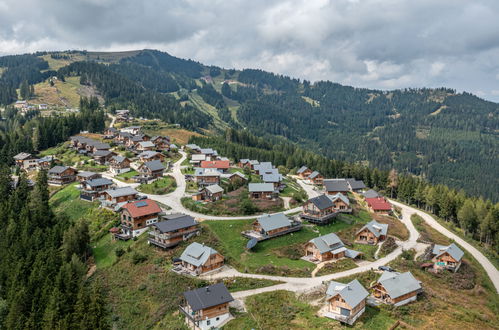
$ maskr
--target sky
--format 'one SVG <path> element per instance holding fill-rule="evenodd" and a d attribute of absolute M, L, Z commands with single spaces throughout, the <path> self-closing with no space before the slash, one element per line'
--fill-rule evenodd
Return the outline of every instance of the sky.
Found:
<path fill-rule="evenodd" d="M 258 68 L 311 81 L 328 80 L 354 86 L 381 89 L 392 89 L 414 87 L 447 87 L 470 92 L 487 99 L 499 102 L 499 0 L 476 0 L 472 1 L 454 0 L 293 0 L 286 1 L 252 0 L 59 0 L 0 0 L 0 54 L 12 54 L 48 50 L 80 49 L 106 51 L 150 48 L 165 51 L 173 55 L 227 68 Z"/>

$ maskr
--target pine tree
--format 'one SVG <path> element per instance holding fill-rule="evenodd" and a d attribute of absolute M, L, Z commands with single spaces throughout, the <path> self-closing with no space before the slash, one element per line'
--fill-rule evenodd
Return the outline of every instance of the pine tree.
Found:
<path fill-rule="evenodd" d="M 21 83 L 20 88 L 20 95 L 22 99 L 26 100 L 29 98 L 30 94 L 30 88 L 27 80 L 25 80 Z"/>

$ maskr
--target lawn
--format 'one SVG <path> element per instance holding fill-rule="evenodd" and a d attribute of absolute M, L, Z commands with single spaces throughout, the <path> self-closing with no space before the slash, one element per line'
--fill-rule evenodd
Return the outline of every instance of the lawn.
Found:
<path fill-rule="evenodd" d="M 241 277 L 233 277 L 229 278 L 226 278 L 222 280 L 224 284 L 230 292 L 234 292 L 250 290 L 276 285 L 284 283 L 284 282 L 270 280 Z"/>
<path fill-rule="evenodd" d="M 162 195 L 167 194 L 175 190 L 177 186 L 176 182 L 174 178 L 170 176 L 165 176 L 149 184 L 142 184 L 136 189 L 139 191 L 147 194 Z"/>
<path fill-rule="evenodd" d="M 134 170 L 131 170 L 125 173 L 122 173 L 118 175 L 115 176 L 115 178 L 121 181 L 126 182 L 132 182 L 131 178 L 139 174 L 138 172 Z"/>
<path fill-rule="evenodd" d="M 374 256 L 376 251 L 378 247 L 378 245 L 374 245 L 362 244 L 355 243 L 352 245 L 352 249 L 363 253 L 363 258 L 364 260 L 373 261 L 375 260 Z"/>
<path fill-rule="evenodd" d="M 80 194 L 79 190 L 75 188 L 78 183 L 74 183 L 67 186 L 53 195 L 50 199 L 50 203 L 55 213 L 64 215 L 68 217 L 70 221 L 75 221 L 81 218 L 91 210 L 99 206 L 98 202 L 90 202 L 79 199 Z"/>
<path fill-rule="evenodd" d="M 248 240 L 241 235 L 241 232 L 251 228 L 251 224 L 254 220 L 244 220 L 210 221 L 209 220 L 202 223 L 203 227 L 208 228 L 213 231 L 220 242 L 222 253 L 227 258 L 228 262 L 241 271 L 253 273 L 260 273 L 278 275 L 297 276 L 308 277 L 316 265 L 300 259 L 303 254 L 303 244 L 311 239 L 321 235 L 342 230 L 350 226 L 346 223 L 340 222 L 335 223 L 324 226 L 304 226 L 302 230 L 294 233 L 259 242 L 256 247 L 249 251 L 245 249 Z"/>
<path fill-rule="evenodd" d="M 417 230 L 421 234 L 417 241 L 428 243 L 433 243 L 443 245 L 447 245 L 451 243 L 451 240 L 427 224 L 424 219 L 414 213 L 411 217 L 411 220 Z"/>
<path fill-rule="evenodd" d="M 69 149 L 67 144 L 64 143 L 56 147 L 50 148 L 43 151 L 40 154 L 41 157 L 52 155 L 54 155 L 56 159 L 64 165 L 69 166 L 73 166 L 77 163 L 84 162 L 88 162 L 91 158 L 87 156 L 79 154 L 73 149 Z"/>
<path fill-rule="evenodd" d="M 351 259 L 347 258 L 343 259 L 341 259 L 335 262 L 326 264 L 316 273 L 316 276 L 321 276 L 340 272 L 344 271 L 358 267 L 356 263 Z"/>
<path fill-rule="evenodd" d="M 117 258 L 115 251 L 118 249 L 125 249 L 131 245 L 135 241 L 131 240 L 126 241 L 118 240 L 113 240 L 110 234 L 107 234 L 100 238 L 99 240 L 92 244 L 92 253 L 94 257 L 94 261 L 98 269 L 109 267 L 113 265 Z"/>

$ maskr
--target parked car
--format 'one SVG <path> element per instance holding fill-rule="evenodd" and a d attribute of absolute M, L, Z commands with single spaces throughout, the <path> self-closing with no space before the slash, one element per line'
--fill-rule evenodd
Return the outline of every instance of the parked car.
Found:
<path fill-rule="evenodd" d="M 388 266 L 379 266 L 378 269 L 382 271 L 387 271 L 392 272 L 396 271 L 394 269 Z"/>

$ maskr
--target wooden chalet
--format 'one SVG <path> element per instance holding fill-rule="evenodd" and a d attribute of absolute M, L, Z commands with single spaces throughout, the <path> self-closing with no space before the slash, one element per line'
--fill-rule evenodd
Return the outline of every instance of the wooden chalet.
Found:
<path fill-rule="evenodd" d="M 118 174 L 125 173 L 130 171 L 130 165 L 131 161 L 127 158 L 119 155 L 118 156 L 114 156 L 110 159 L 109 164 L 109 169 L 111 173 Z"/>
<path fill-rule="evenodd" d="M 268 172 L 264 173 L 261 174 L 261 178 L 264 183 L 269 183 L 273 185 L 274 189 L 274 190 L 278 190 L 281 184 L 282 179 L 282 175 L 280 174 L 279 173 L 277 169 L 272 169 L 274 170 L 269 170 Z"/>
<path fill-rule="evenodd" d="M 120 129 L 120 132 L 123 132 L 128 133 L 134 135 L 136 135 L 140 133 L 142 128 L 140 127 L 142 126 L 131 126 L 127 127 Z"/>
<path fill-rule="evenodd" d="M 153 151 L 156 149 L 156 145 L 153 142 L 149 141 L 140 141 L 135 144 L 135 150 L 139 151 L 137 152 L 149 151 Z"/>
<path fill-rule="evenodd" d="M 162 162 L 166 159 L 166 156 L 163 154 L 159 152 L 155 151 L 144 151 L 138 155 L 139 160 L 144 163 L 147 162 L 155 160 L 158 160 Z"/>
<path fill-rule="evenodd" d="M 200 168 L 196 168 L 195 171 L 194 175 L 195 181 L 199 187 L 202 187 L 216 184 L 220 184 L 221 173 L 216 170 L 207 170 Z"/>
<path fill-rule="evenodd" d="M 180 264 L 173 268 L 174 271 L 180 273 L 185 273 L 196 276 L 220 268 L 224 265 L 224 257 L 214 249 L 196 242 L 194 242 L 187 247 L 180 256 Z"/>
<path fill-rule="evenodd" d="M 351 213 L 352 209 L 350 205 L 350 202 L 347 196 L 341 193 L 338 193 L 334 195 L 327 195 L 331 200 L 333 202 L 335 211 L 342 213 Z"/>
<path fill-rule="evenodd" d="M 206 155 L 202 154 L 192 154 L 189 163 L 195 166 L 198 166 L 202 163 L 200 162 L 206 161 Z"/>
<path fill-rule="evenodd" d="M 86 180 L 81 183 L 80 194 L 80 199 L 91 201 L 104 195 L 105 191 L 113 187 L 114 185 L 113 181 L 106 178 L 96 178 L 94 179 Z"/>
<path fill-rule="evenodd" d="M 92 155 L 93 159 L 98 163 L 102 165 L 108 164 L 112 157 L 116 156 L 117 154 L 111 151 L 107 150 L 96 150 Z"/>
<path fill-rule="evenodd" d="M 303 211 L 300 216 L 303 219 L 316 224 L 328 224 L 336 217 L 337 213 L 335 209 L 335 205 L 331 199 L 326 195 L 320 195 L 310 199 L 303 205 Z"/>
<path fill-rule="evenodd" d="M 154 201 L 150 199 L 143 199 L 141 200 L 130 201 L 121 206 L 121 234 L 117 234 L 117 238 L 122 238 L 126 239 L 135 237 L 141 234 L 151 225 L 158 221 L 159 215 L 162 211 L 158 204 Z"/>
<path fill-rule="evenodd" d="M 373 297 L 379 301 L 388 304 L 396 306 L 401 306 L 416 300 L 418 294 L 422 292 L 421 282 L 419 281 L 409 272 L 401 273 L 384 271 L 380 278 L 371 288 L 373 292 Z"/>
<path fill-rule="evenodd" d="M 326 235 L 320 236 L 311 240 L 305 244 L 305 258 L 310 261 L 315 262 L 322 262 L 330 260 L 335 260 L 340 259 L 345 257 L 354 258 L 358 257 L 361 253 L 357 251 L 353 250 L 347 249 L 344 244 L 338 236 L 334 232 Z"/>
<path fill-rule="evenodd" d="M 209 286 L 188 291 L 183 293 L 184 301 L 179 307 L 180 311 L 185 317 L 185 321 L 188 326 L 196 330 L 220 329 L 231 317 L 229 307 L 229 303 L 233 301 L 233 298 L 223 283 L 218 283 Z"/>
<path fill-rule="evenodd" d="M 375 245 L 382 241 L 386 239 L 387 235 L 388 228 L 388 224 L 383 224 L 376 221 L 372 220 L 361 228 L 355 235 L 355 242 L 362 244 L 370 244 Z"/>
<path fill-rule="evenodd" d="M 125 145 L 127 148 L 132 150 L 137 148 L 137 144 L 140 142 L 144 142 L 142 135 L 133 135 L 125 140 Z"/>
<path fill-rule="evenodd" d="M 237 166 L 241 168 L 244 168 L 246 165 L 250 160 L 248 159 L 241 159 L 237 162 Z"/>
<path fill-rule="evenodd" d="M 105 138 L 110 139 L 111 139 L 117 136 L 119 132 L 116 128 L 112 127 L 108 127 L 104 132 Z"/>
<path fill-rule="evenodd" d="M 24 165 L 25 161 L 34 160 L 36 160 L 36 157 L 29 153 L 21 152 L 13 157 L 16 165 L 23 169 L 25 168 Z"/>
<path fill-rule="evenodd" d="M 96 178 L 100 178 L 103 176 L 99 173 L 97 173 L 85 171 L 82 171 L 77 173 L 76 178 L 77 181 L 82 182 L 89 180 L 98 179 Z"/>
<path fill-rule="evenodd" d="M 249 183 L 248 187 L 249 193 L 250 198 L 255 199 L 275 199 L 278 195 L 278 193 L 274 187 L 275 186 L 271 183 Z"/>
<path fill-rule="evenodd" d="M 150 225 L 149 236 L 148 243 L 163 248 L 169 248 L 177 245 L 182 242 L 199 233 L 199 226 L 195 219 L 187 215 L 170 216 L 172 215 L 162 217 L 162 221 L 159 221 Z"/>
<path fill-rule="evenodd" d="M 129 120 L 130 118 L 130 110 L 124 109 L 120 110 L 116 110 L 115 112 L 116 116 L 116 121 L 121 122 L 125 122 Z"/>
<path fill-rule="evenodd" d="M 462 257 L 464 256 L 464 252 L 454 243 L 447 246 L 439 245 L 435 244 L 432 250 L 432 254 L 433 256 L 432 260 L 433 264 L 433 268 L 437 270 L 446 269 L 455 272 L 460 268 L 462 261 Z"/>
<path fill-rule="evenodd" d="M 346 196 L 350 189 L 345 179 L 326 179 L 322 181 L 327 195 L 335 195 L 339 193 L 343 194 Z"/>
<path fill-rule="evenodd" d="M 165 150 L 169 150 L 170 146 L 170 138 L 166 136 L 153 136 L 150 141 L 155 144 L 155 150 L 159 150 L 160 151 Z"/>
<path fill-rule="evenodd" d="M 304 179 L 308 178 L 313 171 L 306 166 L 302 166 L 297 172 L 296 174 L 302 179 Z"/>
<path fill-rule="evenodd" d="M 48 172 L 48 184 L 53 185 L 61 185 L 68 184 L 74 182 L 76 178 L 77 170 L 73 168 L 66 166 L 53 166 Z"/>
<path fill-rule="evenodd" d="M 160 160 L 154 160 L 141 164 L 137 170 L 140 174 L 140 180 L 148 180 L 163 177 L 165 167 L 161 162 Z"/>
<path fill-rule="evenodd" d="M 359 192 L 367 188 L 366 187 L 366 186 L 362 180 L 357 180 L 353 178 L 348 178 L 346 179 L 345 179 L 349 188 L 351 192 Z"/>
<path fill-rule="evenodd" d="M 216 201 L 221 200 L 223 196 L 224 190 L 223 188 L 216 184 L 214 185 L 210 185 L 203 188 L 201 192 L 203 196 L 203 200 L 212 202 Z"/>
<path fill-rule="evenodd" d="M 104 194 L 104 199 L 102 202 L 102 206 L 115 209 L 114 208 L 117 204 L 137 199 L 139 193 L 134 189 L 128 186 L 125 187 L 117 188 L 106 190 Z"/>
<path fill-rule="evenodd" d="M 275 169 L 271 162 L 261 162 L 258 164 L 253 166 L 253 169 L 257 175 L 261 175 L 265 173 L 269 173 L 272 172 L 273 169 Z"/>
<path fill-rule="evenodd" d="M 248 180 L 246 176 L 243 173 L 239 172 L 233 172 L 235 173 L 231 173 L 228 177 L 228 179 L 231 183 L 235 183 L 239 182 L 240 183 L 245 182 Z"/>
<path fill-rule="evenodd" d="M 260 241 L 287 234 L 293 232 L 301 230 L 302 226 L 301 222 L 295 221 L 290 220 L 287 216 L 282 213 L 278 213 L 276 214 L 268 215 L 268 214 L 260 216 L 253 222 L 252 226 L 252 230 L 242 232 L 242 235 L 250 239 L 255 238 Z"/>
<path fill-rule="evenodd" d="M 379 214 L 387 215 L 391 213 L 392 209 L 392 207 L 390 203 L 383 197 L 378 197 L 374 198 L 366 198 L 365 200 L 370 211 L 374 213 Z"/>
<path fill-rule="evenodd" d="M 333 281 L 330 282 L 326 292 L 326 306 L 324 316 L 334 319 L 346 324 L 351 325 L 364 313 L 367 299 L 369 293 L 356 278 L 347 284 L 345 284 Z"/>
<path fill-rule="evenodd" d="M 308 176 L 308 180 L 312 183 L 316 185 L 323 185 L 323 183 L 324 177 L 318 171 L 314 171 Z"/>

